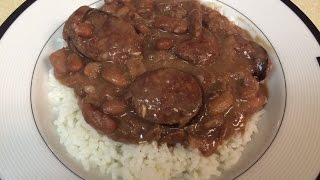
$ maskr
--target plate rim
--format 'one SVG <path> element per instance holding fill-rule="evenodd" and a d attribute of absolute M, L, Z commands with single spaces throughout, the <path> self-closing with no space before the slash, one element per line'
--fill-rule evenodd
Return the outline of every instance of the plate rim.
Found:
<path fill-rule="evenodd" d="M 287 107 L 287 85 L 285 72 L 279 56 L 274 46 L 271 42 L 270 40 L 257 24 L 255 23 L 247 16 L 231 5 L 227 3 L 220 0 L 214 0 L 232 9 L 243 16 L 258 29 L 270 44 L 272 49 L 275 53 L 275 54 L 278 59 L 283 77 L 284 79 L 284 95 L 285 93 L 284 102 L 284 106 L 283 108 L 281 120 L 280 120 L 273 138 L 271 139 L 270 143 L 266 148 L 254 161 L 252 161 L 254 162 L 241 172 L 233 177 L 232 180 L 235 180 L 239 178 L 249 170 L 265 155 L 272 145 L 277 137 L 284 121 Z M 70 168 L 58 157 L 54 151 L 47 142 L 41 132 L 37 123 L 37 121 L 35 117 L 34 112 L 32 100 L 32 91 L 34 74 L 40 57 L 45 47 L 48 43 L 54 34 L 64 25 L 66 21 L 64 21 L 58 26 L 57 27 L 48 38 L 42 47 L 33 68 L 30 87 L 30 93 L 29 98 L 31 106 L 32 117 L 37 130 L 42 139 L 49 150 L 60 163 L 72 173 L 78 177 L 83 180 L 88 180 L 74 171 Z M 98 0 L 88 5 L 89 6 L 91 6 L 104 0 Z"/>
<path fill-rule="evenodd" d="M 0 30 L 2 30 L 2 26 L 3 27 L 2 25 Z M 308 25 L 307 27 L 309 28 Z M 28 2 L 27 0 L 26 2 Z M 29 0 L 29 2 L 30 2 L 30 1 Z M 301 19 L 301 18 L 300 17 L 300 19 Z M 13 22 L 12 21 L 12 23 L 13 23 Z M 301 26 L 302 28 L 302 25 Z M 314 35 L 314 34 L 313 33 L 313 35 Z M 310 37 L 311 37 L 311 36 L 310 35 Z"/>

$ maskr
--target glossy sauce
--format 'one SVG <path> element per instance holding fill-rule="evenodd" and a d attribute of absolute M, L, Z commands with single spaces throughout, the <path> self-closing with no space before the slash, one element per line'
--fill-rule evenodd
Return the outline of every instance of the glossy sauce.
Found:
<path fill-rule="evenodd" d="M 64 28 L 64 38 L 68 43 L 68 47 L 59 50 L 50 56 L 50 60 L 55 72 L 55 76 L 61 83 L 74 89 L 79 101 L 79 105 L 87 122 L 100 132 L 117 141 L 134 144 L 155 141 L 172 145 L 179 143 L 192 148 L 197 148 L 206 156 L 213 154 L 219 144 L 232 135 L 238 132 L 243 132 L 247 122 L 254 113 L 262 109 L 268 98 L 267 88 L 263 81 L 267 75 L 271 64 L 265 49 L 251 39 L 247 32 L 234 25 L 218 12 L 201 5 L 196 1 L 166 1 L 136 0 L 124 1 L 119 0 L 106 3 L 101 10 L 81 7 L 70 16 Z"/>

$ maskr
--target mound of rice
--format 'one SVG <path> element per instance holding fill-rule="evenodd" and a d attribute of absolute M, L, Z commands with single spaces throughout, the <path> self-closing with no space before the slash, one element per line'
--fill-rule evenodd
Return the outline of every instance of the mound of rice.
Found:
<path fill-rule="evenodd" d="M 93 168 L 97 168 L 105 175 L 111 175 L 113 179 L 121 179 L 132 180 L 136 179 L 143 180 L 153 179 L 154 180 L 178 178 L 191 179 L 208 179 L 212 176 L 219 176 L 223 170 L 227 169 L 238 161 L 245 146 L 251 139 L 251 135 L 257 132 L 256 124 L 264 111 L 257 112 L 252 119 L 247 125 L 245 133 L 242 135 L 238 134 L 230 138 L 229 140 L 219 147 L 217 153 L 207 157 L 202 156 L 198 150 L 190 150 L 178 145 L 174 148 L 168 148 L 165 144 L 158 147 L 156 143 L 136 145 L 128 145 L 113 141 L 106 136 L 97 133 L 96 130 L 86 123 L 78 106 L 77 101 L 72 89 L 62 85 L 55 79 L 52 69 L 49 74 L 49 96 L 55 111 L 57 118 L 54 122 L 57 128 L 57 131 L 60 137 L 60 141 L 65 147 L 68 153 L 82 163 L 83 167 L 87 170 Z"/>

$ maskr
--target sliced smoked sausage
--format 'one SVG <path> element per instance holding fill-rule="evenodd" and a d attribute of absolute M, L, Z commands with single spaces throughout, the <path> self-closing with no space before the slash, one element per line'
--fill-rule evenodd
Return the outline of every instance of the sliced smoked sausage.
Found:
<path fill-rule="evenodd" d="M 137 79 L 131 86 L 132 102 L 134 109 L 139 116 L 149 121 L 164 124 L 178 124 L 183 125 L 189 122 L 189 121 L 199 110 L 202 103 L 202 91 L 197 79 L 193 75 L 171 68 L 164 68 L 146 73 Z"/>

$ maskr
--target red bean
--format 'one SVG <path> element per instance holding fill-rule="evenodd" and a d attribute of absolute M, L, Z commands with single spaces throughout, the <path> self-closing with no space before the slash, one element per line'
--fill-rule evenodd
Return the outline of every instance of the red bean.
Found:
<path fill-rule="evenodd" d="M 134 26 L 136 27 L 135 28 L 138 32 L 143 34 L 144 35 L 145 35 L 150 32 L 150 30 L 146 25 L 142 24 L 138 24 Z"/>
<path fill-rule="evenodd" d="M 190 31 L 193 36 L 197 38 L 198 36 L 199 38 L 202 32 L 202 14 L 200 10 L 201 9 L 195 9 L 191 11 L 189 15 L 190 27 Z"/>
<path fill-rule="evenodd" d="M 107 100 L 102 106 L 102 111 L 107 114 L 114 115 L 119 115 L 123 114 L 126 111 L 127 107 L 127 103 L 126 105 L 125 101 L 118 99 L 114 99 L 110 100 Z"/>
<path fill-rule="evenodd" d="M 117 4 L 113 3 L 106 3 L 102 8 L 102 10 L 110 14 L 113 14 L 114 15 L 118 9 L 119 8 Z"/>
<path fill-rule="evenodd" d="M 88 23 L 84 22 L 86 23 L 80 23 L 74 26 L 74 30 L 76 34 L 77 35 L 84 38 L 88 38 L 92 36 L 94 30 L 94 26 L 92 24 Z"/>
<path fill-rule="evenodd" d="M 102 100 L 97 94 L 93 93 L 89 93 L 85 92 L 86 93 L 84 98 L 81 100 L 86 103 L 91 104 L 94 106 L 101 106 L 102 102 Z"/>
<path fill-rule="evenodd" d="M 188 140 L 189 145 L 190 147 L 199 149 L 199 150 L 204 156 L 208 156 L 212 154 L 215 150 L 216 148 L 216 144 L 215 140 L 214 140 L 210 138 L 202 138 L 201 136 L 193 135 L 189 135 Z"/>
<path fill-rule="evenodd" d="M 125 16 L 129 13 L 130 9 L 126 6 L 125 6 L 121 8 L 117 11 L 116 16 L 121 17 Z"/>
<path fill-rule="evenodd" d="M 256 96 L 257 93 L 259 89 L 259 84 L 258 82 L 251 74 L 247 73 L 238 73 L 236 77 L 237 82 L 236 87 L 240 93 L 240 98 L 245 99 L 247 99 Z"/>
<path fill-rule="evenodd" d="M 67 55 L 67 51 L 65 49 L 61 49 L 51 54 L 49 58 L 51 63 L 54 67 L 55 71 L 55 73 L 60 74 L 66 74 L 68 72 L 68 68 L 66 66 Z"/>
<path fill-rule="evenodd" d="M 178 19 L 165 16 L 159 16 L 155 18 L 155 27 L 161 29 L 165 31 L 172 32 L 179 34 L 184 33 L 187 31 L 188 27 L 188 23 L 186 19 Z"/>
<path fill-rule="evenodd" d="M 184 130 L 182 129 L 175 129 L 177 130 L 172 130 L 168 132 L 165 136 L 162 137 L 160 141 L 162 142 L 166 142 L 168 146 L 169 145 L 174 145 L 178 143 L 183 143 L 183 142 L 185 139 L 186 135 Z"/>
<path fill-rule="evenodd" d="M 84 84 L 86 80 L 85 79 L 86 77 L 82 75 L 78 72 L 72 74 L 71 75 L 64 79 L 64 84 L 70 87 L 76 87 L 78 85 Z"/>
<path fill-rule="evenodd" d="M 230 91 L 227 91 L 223 92 L 218 96 L 214 98 L 210 99 L 210 101 L 208 105 L 209 114 L 212 116 L 218 114 L 222 113 L 228 110 L 232 105 L 234 101 L 232 93 Z"/>
<path fill-rule="evenodd" d="M 74 72 L 76 71 L 80 71 L 82 69 L 83 65 L 81 57 L 80 57 L 76 54 L 74 53 L 68 56 L 66 64 L 69 70 Z"/>
<path fill-rule="evenodd" d="M 96 129 L 103 132 L 104 133 L 108 134 L 114 132 L 117 128 L 117 124 L 114 118 L 106 114 L 105 114 L 98 110 L 95 110 L 91 104 L 84 103 L 83 105 L 82 103 L 82 111 L 85 118 L 86 122 L 92 126 Z"/>
<path fill-rule="evenodd" d="M 144 73 L 146 70 L 144 63 L 142 61 L 142 57 L 132 57 L 127 61 L 127 65 L 126 63 L 130 76 L 131 75 L 132 78 L 135 78 L 140 75 Z"/>
<path fill-rule="evenodd" d="M 157 125 L 155 126 L 147 132 L 144 136 L 145 140 L 149 142 L 154 141 L 159 141 L 161 137 L 161 133 L 162 134 L 164 129 L 159 126 L 161 125 Z"/>
<path fill-rule="evenodd" d="M 102 72 L 102 78 L 108 82 L 114 84 L 115 86 L 122 87 L 126 87 L 129 83 L 129 79 L 127 74 L 123 70 L 116 66 L 110 65 L 112 66 L 105 66 L 104 70 Z"/>
<path fill-rule="evenodd" d="M 261 110 L 266 103 L 267 101 L 267 97 L 263 95 L 259 95 L 259 92 L 258 95 L 250 98 L 250 99 L 247 100 L 247 104 L 246 113 L 253 113 L 258 111 Z"/>
<path fill-rule="evenodd" d="M 84 87 L 84 91 L 89 94 L 92 94 L 96 92 L 96 90 L 94 86 L 92 85 L 87 85 L 85 86 Z"/>
<path fill-rule="evenodd" d="M 174 33 L 181 34 L 186 32 L 188 28 L 187 22 L 186 21 L 182 21 L 176 25 L 173 31 Z"/>
<path fill-rule="evenodd" d="M 84 74 L 90 78 L 95 79 L 93 78 L 97 78 L 97 76 L 98 76 L 100 72 L 101 64 L 96 62 L 91 62 L 87 64 L 84 69 Z"/>

